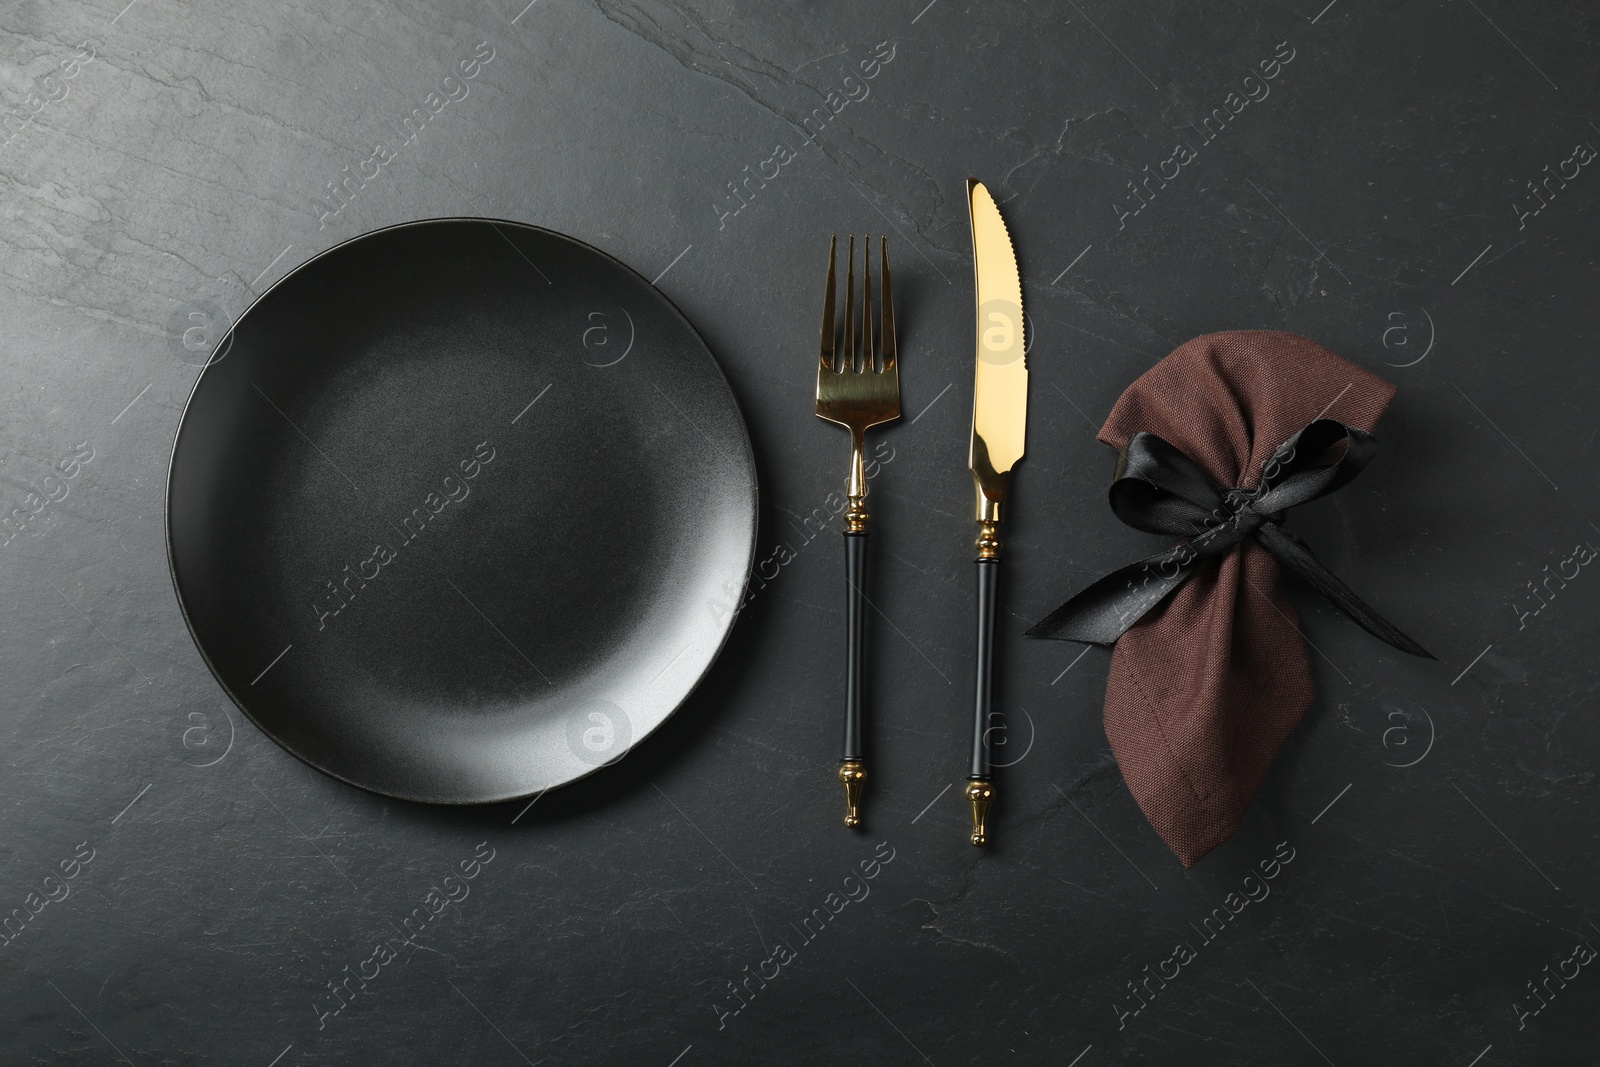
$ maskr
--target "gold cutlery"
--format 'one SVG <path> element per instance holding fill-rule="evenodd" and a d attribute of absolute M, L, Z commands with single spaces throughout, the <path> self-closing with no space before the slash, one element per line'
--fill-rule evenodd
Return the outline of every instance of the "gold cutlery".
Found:
<path fill-rule="evenodd" d="M 977 652 L 973 741 L 967 791 L 973 822 L 971 844 L 982 845 L 987 841 L 987 818 L 995 791 L 986 734 L 991 712 L 995 610 L 1000 561 L 998 533 L 1010 470 L 1024 455 L 1028 388 L 1024 316 L 1019 271 L 1007 228 L 990 193 L 979 181 L 968 179 L 968 196 L 974 254 L 977 331 L 974 403 L 969 459 L 977 493 Z"/>
<path fill-rule="evenodd" d="M 863 281 L 859 335 L 855 321 L 854 234 L 849 237 L 842 338 L 835 331 L 836 237 L 831 238 L 816 390 L 816 416 L 850 430 L 852 455 L 846 511 L 847 641 L 846 702 L 843 748 L 838 775 L 846 790 L 846 826 L 860 825 L 860 801 L 866 776 L 862 739 L 864 665 L 863 659 L 867 525 L 864 437 L 867 429 L 900 417 L 900 390 L 886 237 L 881 240 L 881 342 L 875 348 L 869 237 L 864 240 Z"/>

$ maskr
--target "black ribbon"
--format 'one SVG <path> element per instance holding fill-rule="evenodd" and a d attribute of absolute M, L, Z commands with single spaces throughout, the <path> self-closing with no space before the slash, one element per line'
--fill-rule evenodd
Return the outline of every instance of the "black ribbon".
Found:
<path fill-rule="evenodd" d="M 1190 457 L 1152 432 L 1136 433 L 1121 456 L 1109 494 L 1112 511 L 1127 525 L 1152 533 L 1190 535 L 1183 543 L 1110 573 L 1081 591 L 1028 631 L 1027 635 L 1109 645 L 1189 578 L 1206 560 L 1221 556 L 1252 535 L 1281 565 L 1304 580 L 1364 629 L 1401 651 L 1431 659 L 1431 654 L 1371 608 L 1316 558 L 1307 545 L 1281 526 L 1286 510 L 1335 491 L 1356 477 L 1377 452 L 1373 434 L 1334 420 L 1318 418 L 1280 444 L 1266 464 L 1256 489 L 1219 488 Z M 1342 443 L 1346 446 L 1336 460 L 1323 462 L 1330 449 Z"/>

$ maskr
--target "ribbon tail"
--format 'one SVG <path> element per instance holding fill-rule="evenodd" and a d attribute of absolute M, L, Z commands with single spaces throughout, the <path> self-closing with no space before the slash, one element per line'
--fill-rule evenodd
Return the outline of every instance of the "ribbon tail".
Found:
<path fill-rule="evenodd" d="M 1188 578 L 1203 557 L 1185 546 L 1177 546 L 1112 572 L 1080 591 L 1042 620 L 1026 631 L 1026 636 L 1110 645 Z"/>
<path fill-rule="evenodd" d="M 1368 632 L 1401 651 L 1427 659 L 1437 658 L 1366 604 L 1319 560 L 1315 557 L 1307 546 L 1274 522 L 1266 522 L 1255 531 L 1256 538 L 1281 563 L 1308 583 L 1336 607 Z"/>

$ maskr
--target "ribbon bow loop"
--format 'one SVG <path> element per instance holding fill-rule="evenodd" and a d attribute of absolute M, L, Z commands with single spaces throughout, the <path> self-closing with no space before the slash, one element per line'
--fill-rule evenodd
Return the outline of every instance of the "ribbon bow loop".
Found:
<path fill-rule="evenodd" d="M 1224 505 L 1223 494 L 1199 466 L 1181 451 L 1155 434 L 1142 432 L 1135 435 L 1119 458 L 1118 466 L 1109 494 L 1111 508 L 1122 522 L 1146 532 L 1192 536 L 1201 529 L 1205 519 Z"/>

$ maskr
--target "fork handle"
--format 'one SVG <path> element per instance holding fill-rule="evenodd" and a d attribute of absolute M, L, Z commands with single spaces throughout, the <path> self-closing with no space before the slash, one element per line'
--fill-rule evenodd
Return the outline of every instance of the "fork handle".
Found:
<path fill-rule="evenodd" d="M 862 735 L 864 676 L 865 573 L 868 534 L 864 528 L 845 531 L 847 594 L 847 618 L 846 701 L 843 742 L 839 777 L 845 788 L 847 805 L 845 824 L 852 827 L 860 825 L 860 800 L 865 777 Z M 864 527 L 865 514 L 860 519 Z"/>
<path fill-rule="evenodd" d="M 970 843 L 981 846 L 987 842 L 987 817 L 994 791 L 989 747 L 986 736 L 992 707 L 994 627 L 1000 559 L 996 556 L 976 559 L 977 603 L 975 697 L 972 745 L 967 794 L 972 809 L 973 829 Z"/>

